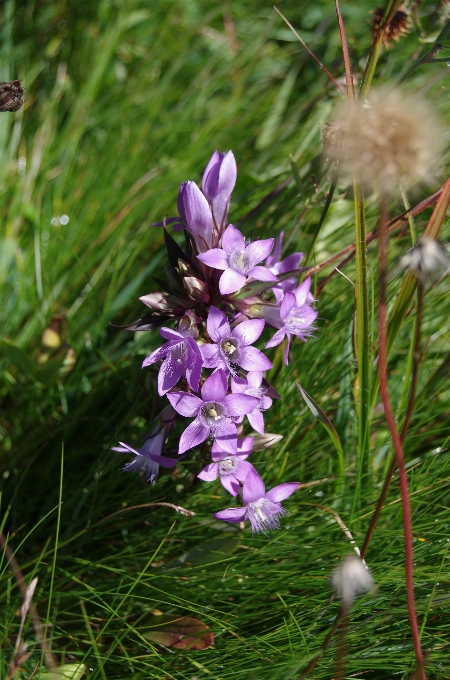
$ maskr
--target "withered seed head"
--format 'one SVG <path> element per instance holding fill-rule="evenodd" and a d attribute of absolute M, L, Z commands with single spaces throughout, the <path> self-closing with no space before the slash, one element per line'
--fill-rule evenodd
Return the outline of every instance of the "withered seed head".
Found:
<path fill-rule="evenodd" d="M 339 123 L 325 123 L 322 131 L 323 153 L 326 160 L 328 160 L 331 158 L 335 158 L 339 150 L 340 140 L 340 127 Z"/>
<path fill-rule="evenodd" d="M 390 193 L 400 181 L 405 187 L 420 180 L 428 181 L 436 174 L 440 141 L 440 128 L 428 104 L 417 96 L 407 95 L 397 89 L 373 89 L 370 94 L 370 101 L 363 104 L 359 102 L 350 110 L 342 104 L 337 117 L 341 132 L 341 148 L 336 151 L 336 157 L 345 162 L 353 171 L 357 173 L 364 184 L 372 186 L 384 193 Z"/>
<path fill-rule="evenodd" d="M 22 98 L 24 93 L 24 89 L 19 80 L 14 80 L 9 83 L 0 83 L 0 112 L 14 112 L 20 109 L 24 103 Z"/>
<path fill-rule="evenodd" d="M 403 37 L 409 33 L 412 23 L 410 12 L 407 6 L 407 1 L 396 11 L 392 19 L 387 26 L 383 35 L 383 43 L 386 48 L 389 48 L 392 41 L 399 41 L 401 37 Z M 373 12 L 374 16 L 372 22 L 372 28 L 374 37 L 377 37 L 383 22 L 384 9 L 381 7 L 377 7 Z"/>

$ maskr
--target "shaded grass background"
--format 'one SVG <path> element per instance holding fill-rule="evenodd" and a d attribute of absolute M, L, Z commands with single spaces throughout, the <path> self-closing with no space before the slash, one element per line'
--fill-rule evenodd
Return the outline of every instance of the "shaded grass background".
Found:
<path fill-rule="evenodd" d="M 334 506 L 360 545 L 392 452 L 382 414 L 376 405 L 371 438 L 371 467 L 361 511 L 351 513 L 356 470 L 353 399 L 355 360 L 352 347 L 353 287 L 337 274 L 320 295 L 320 327 L 314 340 L 293 346 L 292 363 L 273 377 L 282 398 L 267 415 L 268 429 L 286 436 L 277 448 L 254 457 L 269 487 L 291 479 L 328 481 L 296 493 L 286 504 L 290 512 L 281 530 L 265 538 L 213 520 L 211 513 L 230 504 L 219 484 L 200 484 L 195 476 L 203 464 L 196 453 L 169 474 L 163 473 L 155 489 L 144 487 L 138 478 L 118 472 L 125 459 L 109 450 L 119 439 L 139 443 L 156 408 L 156 372 L 140 370 L 142 358 L 159 343 L 157 332 L 133 336 L 109 327 L 108 322 L 125 323 L 142 314 L 138 296 L 158 289 L 151 275 L 164 277 L 163 235 L 150 224 L 175 213 L 178 185 L 185 179 L 199 180 L 213 149 L 234 150 L 240 169 L 230 215 L 251 239 L 286 232 L 288 252 L 308 249 L 329 187 L 329 170 L 321 157 L 320 124 L 329 121 L 337 92 L 272 10 L 270 3 L 189 1 L 115 2 L 15 2 L 8 1 L 1 7 L 0 80 L 23 78 L 28 102 L 16 115 L 0 115 L 1 288 L 0 329 L 23 353 L 0 349 L 2 523 L 27 578 L 40 577 L 35 601 L 44 620 L 49 607 L 52 646 L 59 659 L 86 661 L 94 678 L 281 678 L 296 677 L 320 645 L 339 607 L 329 600 L 328 574 L 350 547 L 340 528 L 320 506 Z M 449 677 L 448 430 L 449 310 L 446 281 L 426 295 L 424 328 L 427 350 L 420 376 L 416 409 L 405 447 L 410 473 L 415 543 L 416 595 L 423 645 L 430 657 L 429 678 Z M 401 514 L 398 487 L 394 484 L 367 557 L 380 590 L 359 600 L 351 618 L 349 677 L 407 678 L 413 666 L 404 588 Z M 344 74 L 332 1 L 283 3 L 281 9 L 336 78 Z M 152 611 L 194 615 L 212 627 L 215 646 L 203 652 L 169 652 L 145 640 L 146 623 Z M 396 79 L 427 46 L 443 25 L 434 3 L 424 2 L 419 9 L 420 26 L 382 57 L 377 76 L 382 81 Z M 77 360 L 72 372 L 37 374 L 41 337 L 53 314 L 67 316 L 69 341 Z M 351 194 L 343 183 L 339 188 L 314 252 L 318 262 L 353 241 Z M 331 444 L 300 400 L 295 379 L 322 405 L 339 431 L 346 457 L 345 492 L 335 497 L 336 462 Z M 361 73 L 370 45 L 369 2 L 347 2 L 342 8 L 356 73 Z M 1 563 L 2 675 L 14 645 L 20 600 L 11 572 Z M 447 66 L 439 64 L 422 67 L 405 87 L 424 91 L 448 121 Z M 390 359 L 392 402 L 400 404 L 413 317 L 407 317 Z M 158 500 L 175 502 L 198 513 L 184 518 L 165 508 L 131 510 L 95 526 L 115 511 Z M 311 677 L 332 678 L 335 651 L 332 645 Z M 54 575 L 53 568 L 63 441 L 64 457 L 60 535 Z M 411 244 L 408 232 L 391 242 L 392 262 Z M 294 158 L 302 180 L 273 192 L 291 174 L 290 155 Z M 376 295 L 376 243 L 369 247 L 370 282 Z M 368 228 L 376 226 L 376 201 L 368 199 Z M 28 676 L 41 656 L 37 650 L 28 661 Z M 388 294 L 394 299 L 402 277 L 391 282 Z M 419 234 L 429 211 L 415 221 Z M 400 200 L 390 206 L 393 214 L 404 209 Z M 345 271 L 354 280 L 351 264 Z"/>

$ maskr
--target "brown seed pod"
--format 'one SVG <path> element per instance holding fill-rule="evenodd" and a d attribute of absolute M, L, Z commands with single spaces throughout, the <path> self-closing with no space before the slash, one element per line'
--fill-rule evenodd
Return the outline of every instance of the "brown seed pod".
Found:
<path fill-rule="evenodd" d="M 385 29 L 383 36 L 383 43 L 385 48 L 389 48 L 392 41 L 398 41 L 409 33 L 412 23 L 410 13 L 410 11 L 407 6 L 408 3 L 404 3 L 395 13 L 393 17 Z M 372 26 L 374 37 L 377 37 L 383 22 L 384 9 L 381 7 L 377 7 L 373 12 L 374 16 L 372 22 Z"/>
<path fill-rule="evenodd" d="M 24 102 L 22 98 L 24 94 L 24 90 L 19 80 L 14 80 L 8 83 L 4 82 L 0 83 L 0 112 L 14 112 L 19 110 L 22 106 Z"/>

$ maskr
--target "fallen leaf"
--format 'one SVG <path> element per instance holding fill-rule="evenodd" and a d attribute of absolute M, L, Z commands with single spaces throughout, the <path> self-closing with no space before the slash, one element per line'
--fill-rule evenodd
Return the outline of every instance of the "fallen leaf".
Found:
<path fill-rule="evenodd" d="M 178 617 L 171 615 L 164 615 L 160 616 L 153 616 L 150 624 L 151 630 L 142 634 L 146 639 L 173 649 L 203 650 L 211 646 L 214 642 L 214 636 L 208 626 L 196 619 L 188 616 Z"/>

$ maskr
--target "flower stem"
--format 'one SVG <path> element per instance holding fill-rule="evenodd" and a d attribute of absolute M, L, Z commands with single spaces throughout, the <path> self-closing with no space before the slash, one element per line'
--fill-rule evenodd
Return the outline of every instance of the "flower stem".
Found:
<path fill-rule="evenodd" d="M 411 380 L 411 385 L 405 417 L 400 435 L 401 443 L 405 441 L 414 407 L 418 375 L 420 364 L 420 349 L 421 323 L 423 307 L 423 286 L 419 284 L 417 295 L 416 323 L 413 356 L 413 364 Z M 397 462 L 395 454 L 394 454 L 380 495 L 369 525 L 361 551 L 361 556 L 364 560 L 366 554 L 374 531 L 389 490 L 392 478 L 397 468 Z"/>
<path fill-rule="evenodd" d="M 388 391 L 387 356 L 386 294 L 387 244 L 386 219 L 386 209 L 383 201 L 379 226 L 379 264 L 380 286 L 379 315 L 379 360 L 380 390 L 386 419 L 394 446 L 395 458 L 399 473 L 402 501 L 405 553 L 405 562 L 407 601 L 409 618 L 413 641 L 413 645 L 421 680 L 426 680 L 424 665 L 414 600 L 413 566 L 412 531 L 411 512 L 407 477 L 401 438 L 397 430 L 390 403 Z"/>
<path fill-rule="evenodd" d="M 354 190 L 355 242 L 356 266 L 356 340 L 358 371 L 358 402 L 357 406 L 358 418 L 358 465 L 355 492 L 353 503 L 353 511 L 359 507 L 362 480 L 368 471 L 369 402 L 370 388 L 370 345 L 369 306 L 367 272 L 366 241 L 364 205 L 363 192 L 357 177 L 355 177 L 353 186 Z"/>

